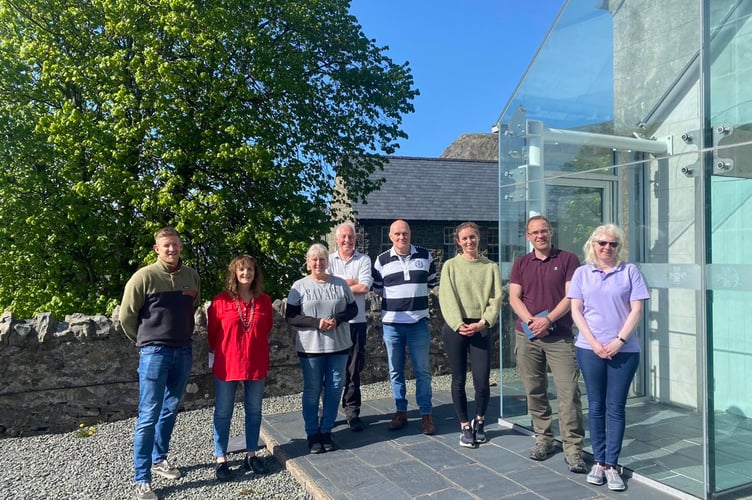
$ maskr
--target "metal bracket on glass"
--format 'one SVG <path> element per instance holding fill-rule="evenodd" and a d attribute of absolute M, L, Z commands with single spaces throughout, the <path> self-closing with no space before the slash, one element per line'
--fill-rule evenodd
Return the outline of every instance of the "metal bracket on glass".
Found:
<path fill-rule="evenodd" d="M 735 163 L 733 158 L 728 156 L 730 151 L 720 150 L 716 149 L 733 136 L 734 128 L 731 124 L 719 124 L 714 127 L 712 136 L 714 149 L 713 154 L 713 175 L 728 175 L 732 173 L 734 169 Z"/>
<path fill-rule="evenodd" d="M 694 177 L 698 176 L 700 162 L 698 160 L 691 164 L 683 166 L 681 169 L 681 173 L 688 177 Z"/>
<path fill-rule="evenodd" d="M 693 145 L 698 148 L 701 130 L 691 130 L 687 131 L 681 135 L 681 139 L 685 144 L 689 145 Z"/>
<path fill-rule="evenodd" d="M 685 132 L 680 136 L 683 143 L 689 146 L 694 146 L 695 149 L 699 149 L 701 133 L 700 129 L 690 130 Z M 701 170 L 700 167 L 700 162 L 698 158 L 694 163 L 681 167 L 681 173 L 688 177 L 696 177 Z"/>
<path fill-rule="evenodd" d="M 514 188 L 512 192 L 503 196 L 503 200 L 514 201 L 524 201 L 526 194 L 526 186 L 525 184 L 527 176 L 527 165 L 522 165 L 515 169 L 503 171 L 503 175 L 506 177 L 511 178 Z"/>

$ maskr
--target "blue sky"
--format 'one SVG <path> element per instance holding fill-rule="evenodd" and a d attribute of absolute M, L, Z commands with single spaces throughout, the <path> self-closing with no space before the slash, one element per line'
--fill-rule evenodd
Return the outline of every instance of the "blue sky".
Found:
<path fill-rule="evenodd" d="M 402 156 L 438 157 L 457 137 L 464 133 L 489 132 L 538 49 L 563 4 L 562 0 L 365 0 L 351 0 L 351 13 L 358 18 L 366 37 L 376 39 L 377 46 L 389 46 L 388 54 L 396 63 L 409 62 L 416 85 L 421 94 L 414 102 L 415 112 L 404 117 L 403 128 L 410 137 L 400 142 L 401 147 L 395 154 Z"/>

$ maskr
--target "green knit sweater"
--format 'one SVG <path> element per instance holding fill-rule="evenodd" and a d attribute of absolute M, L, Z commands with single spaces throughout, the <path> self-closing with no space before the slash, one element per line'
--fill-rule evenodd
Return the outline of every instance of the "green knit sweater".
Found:
<path fill-rule="evenodd" d="M 446 261 L 442 267 L 439 289 L 439 299 L 441 311 L 445 321 L 452 330 L 457 331 L 463 323 L 463 318 L 483 318 L 489 327 L 494 325 L 497 321 L 501 304 L 502 287 L 499 268 L 497 264 L 482 256 L 475 260 L 470 260 L 459 255 Z"/>

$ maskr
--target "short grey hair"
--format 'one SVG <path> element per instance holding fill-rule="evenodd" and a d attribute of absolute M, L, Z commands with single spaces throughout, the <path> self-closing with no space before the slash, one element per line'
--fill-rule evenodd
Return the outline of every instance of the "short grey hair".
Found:
<path fill-rule="evenodd" d="M 327 248 L 323 244 L 319 243 L 315 243 L 311 245 L 306 253 L 306 262 L 312 257 L 324 256 L 328 259 L 329 253 Z"/>
<path fill-rule="evenodd" d="M 336 229 L 335 231 L 335 235 L 337 238 L 340 234 L 343 227 L 347 227 L 350 228 L 355 235 L 357 234 L 356 229 L 354 224 L 350 222 L 344 222 L 346 223 L 339 224 Z"/>

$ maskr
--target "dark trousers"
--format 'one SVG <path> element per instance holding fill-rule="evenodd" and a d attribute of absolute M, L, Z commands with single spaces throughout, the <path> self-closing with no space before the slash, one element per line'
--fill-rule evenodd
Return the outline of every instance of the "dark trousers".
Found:
<path fill-rule="evenodd" d="M 491 354 L 491 338 L 490 331 L 486 328 L 477 332 L 471 336 L 464 336 L 454 331 L 445 323 L 442 330 L 444 345 L 451 373 L 451 391 L 453 403 L 457 417 L 461 423 L 469 421 L 467 408 L 466 381 L 468 354 L 470 359 L 475 395 L 475 408 L 477 416 L 485 416 L 490 398 L 490 389 L 489 385 Z"/>
<path fill-rule="evenodd" d="M 342 399 L 342 406 L 347 418 L 350 419 L 359 416 L 361 403 L 360 375 L 365 365 L 365 349 L 366 341 L 367 323 L 349 323 L 351 339 L 353 344 L 350 350 L 349 356 L 347 361 L 345 386 Z"/>

